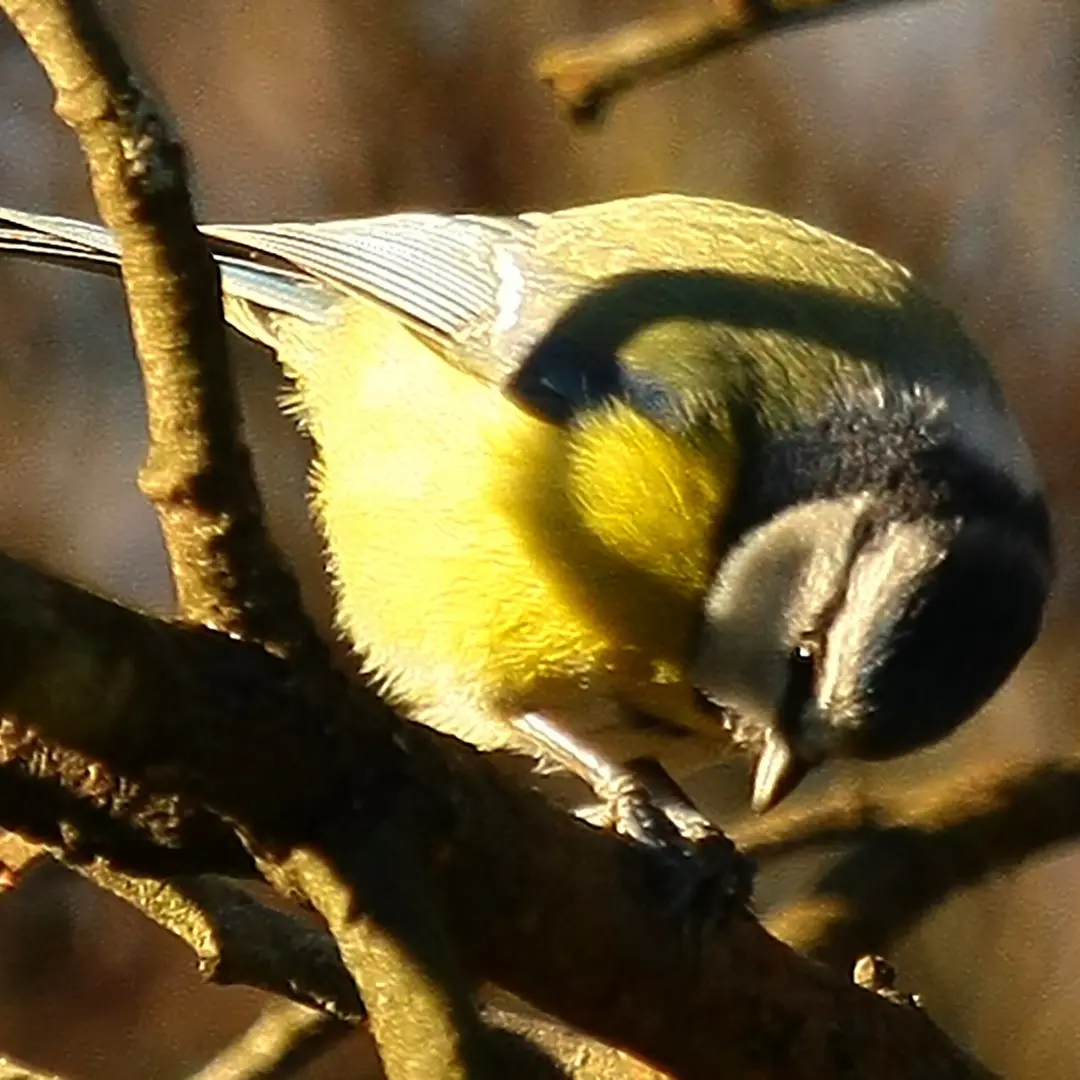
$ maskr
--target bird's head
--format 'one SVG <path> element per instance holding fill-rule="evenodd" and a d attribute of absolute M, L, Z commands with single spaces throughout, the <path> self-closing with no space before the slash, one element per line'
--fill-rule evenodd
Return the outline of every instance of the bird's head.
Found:
<path fill-rule="evenodd" d="M 749 531 L 722 557 L 707 595 L 693 673 L 696 690 L 724 715 L 736 741 L 756 756 L 752 803 L 758 812 L 776 805 L 815 765 L 832 758 L 882 759 L 894 757 L 941 739 L 970 717 L 1006 679 L 1037 636 L 1050 577 L 1045 522 L 895 514 L 881 498 L 856 495 L 801 503 L 780 511 Z"/>

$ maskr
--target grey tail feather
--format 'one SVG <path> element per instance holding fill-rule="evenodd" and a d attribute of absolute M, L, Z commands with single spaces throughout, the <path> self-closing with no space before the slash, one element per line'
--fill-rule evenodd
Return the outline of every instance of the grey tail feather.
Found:
<path fill-rule="evenodd" d="M 113 234 L 102 226 L 76 220 L 0 208 L 0 252 L 32 260 L 76 267 L 116 276 L 119 272 L 119 246 Z M 338 298 L 317 283 L 282 267 L 254 264 L 226 254 L 214 252 L 221 272 L 225 292 L 271 314 L 282 314 L 313 322 L 323 322 Z"/>
<path fill-rule="evenodd" d="M 119 272 L 119 256 L 113 252 L 90 248 L 64 239 L 44 234 L 35 234 L 22 229 L 0 228 L 0 252 L 41 262 L 56 263 L 99 272 L 116 277 Z"/>

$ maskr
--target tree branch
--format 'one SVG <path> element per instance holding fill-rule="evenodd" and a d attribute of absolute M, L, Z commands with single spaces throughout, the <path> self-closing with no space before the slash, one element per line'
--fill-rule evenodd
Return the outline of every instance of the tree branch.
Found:
<path fill-rule="evenodd" d="M 1052 761 L 984 765 L 958 776 L 874 798 L 833 798 L 811 807 L 782 814 L 756 831 L 758 850 L 788 851 L 795 842 L 804 847 L 840 837 L 844 822 L 853 826 L 854 846 L 818 883 L 812 893 L 769 918 L 770 930 L 797 948 L 842 965 L 861 954 L 882 952 L 952 892 L 1013 867 L 1050 846 L 1080 836 L 1080 755 Z"/>
<path fill-rule="evenodd" d="M 812 20 L 852 14 L 888 0 L 710 0 L 695 7 L 663 13 L 633 23 L 593 40 L 561 44 L 543 51 L 533 63 L 536 76 L 551 88 L 560 107 L 577 123 L 594 123 L 616 96 L 637 85 L 695 65 L 708 56 L 758 38 L 804 25 Z"/>
<path fill-rule="evenodd" d="M 189 621 L 247 638 L 291 659 L 313 690 L 322 686 L 342 697 L 345 691 L 332 669 L 329 654 L 302 605 L 298 584 L 269 538 L 250 456 L 244 440 L 227 357 L 218 272 L 195 225 L 186 184 L 185 154 L 147 93 L 138 85 L 90 0 L 4 0 L 5 8 L 57 90 L 56 112 L 75 130 L 86 157 L 98 210 L 119 241 L 122 272 L 147 399 L 151 445 L 140 483 L 158 510 L 182 613 Z M 413 986 L 408 1000 L 377 998 L 369 1007 L 376 1036 L 401 1030 L 402 1018 L 383 1016 L 383 1010 L 407 1007 L 410 1016 L 428 1015 L 428 1031 L 462 1027 L 460 1039 L 446 1041 L 438 1058 L 428 1055 L 426 1077 L 455 1079 L 481 1075 L 479 1023 L 446 934 L 419 869 L 405 873 L 408 860 L 382 861 L 379 881 L 362 890 L 371 896 L 375 885 L 396 895 L 410 916 L 394 923 L 402 956 L 422 948 L 428 961 L 427 982 Z M 381 985 L 392 976 L 382 963 L 393 948 L 379 923 L 363 919 L 337 924 L 349 930 L 348 943 L 377 966 L 368 985 Z M 389 1080 L 412 1075 L 410 1059 L 426 1053 L 418 1043 L 406 1054 L 394 1043 L 381 1048 Z M 236 816 L 271 868 L 275 858 L 268 852 L 282 837 L 260 837 L 247 806 Z M 344 812 L 340 821 L 329 816 L 307 841 L 314 847 L 344 822 L 360 826 L 357 815 Z M 401 848 L 422 847 L 411 820 L 397 822 Z M 337 874 L 320 879 L 320 884 L 364 887 Z M 327 897 L 308 896 L 316 907 L 331 908 Z M 362 827 L 352 837 L 354 846 L 365 846 Z M 379 729 L 387 748 L 385 717 Z"/>
<path fill-rule="evenodd" d="M 672 1080 L 670 1074 L 662 1073 L 621 1050 L 594 1041 L 548 1017 L 519 1010 L 514 1011 L 492 1004 L 483 1009 L 483 1018 L 492 1031 L 501 1031 L 541 1050 L 552 1064 L 557 1063 L 555 1075 L 576 1080 Z M 538 1076 L 546 1078 L 550 1072 L 540 1072 Z"/>
<path fill-rule="evenodd" d="M 251 857 L 230 826 L 187 797 L 150 790 L 147 784 L 122 775 L 99 759 L 47 739 L 0 714 L 0 827 L 15 831 L 59 854 L 65 862 L 76 865 L 99 856 L 139 869 L 142 873 L 163 875 L 208 872 L 250 877 L 255 872 Z M 64 661 L 51 667 L 48 656 L 38 656 L 42 692 L 53 693 L 44 680 L 63 677 Z M 9 566 L 0 555 L 0 578 L 10 582 Z M 11 636 L 18 637 L 18 617 L 14 608 L 7 613 L 16 623 Z M 69 725 L 80 728 L 80 720 L 73 715 Z M 12 598 L 0 582 L 0 593 Z M 74 699 L 66 703 L 75 709 Z"/>
<path fill-rule="evenodd" d="M 653 854 L 582 825 L 498 777 L 479 755 L 457 743 L 398 722 L 374 695 L 323 674 L 322 652 L 288 617 L 259 616 L 251 641 L 138 615 L 0 559 L 0 704 L 16 733 L 35 726 L 45 737 L 105 761 L 117 780 L 100 799 L 112 810 L 128 776 L 154 793 L 181 796 L 237 825 L 278 887 L 295 882 L 329 920 L 361 981 L 372 954 L 421 967 L 438 990 L 427 997 L 447 1044 L 460 1038 L 462 1068 L 470 1066 L 473 1028 L 461 987 L 416 885 L 421 870 L 471 972 L 684 1078 L 750 1075 L 766 1080 L 961 1078 L 982 1075 L 919 1013 L 903 1009 L 800 957 L 772 938 L 745 912 L 721 912 L 698 927 L 657 909 Z M 119 202 L 103 214 L 120 232 L 137 336 L 156 349 L 153 321 L 168 318 L 173 291 L 207 268 L 184 205 L 175 234 L 149 214 L 184 182 L 179 158 L 152 145 L 163 128 L 108 43 L 81 55 L 83 23 L 56 19 L 60 3 L 3 0 L 32 42 L 58 81 L 62 106 L 88 147 L 96 189 L 115 185 Z M 155 460 L 149 484 L 167 517 L 203 535 L 184 538 L 179 525 L 166 525 L 174 558 L 187 576 L 180 590 L 185 609 L 219 626 L 246 628 L 245 606 L 267 583 L 234 566 L 229 517 L 205 516 L 200 501 L 216 442 L 188 441 L 185 427 L 235 422 L 230 389 L 219 368 L 201 385 L 200 367 L 179 366 L 180 378 L 143 358 L 151 399 L 155 445 L 174 443 L 187 454 L 177 475 Z M 176 337 L 161 351 L 160 364 L 171 364 L 169 349 L 204 349 L 216 366 L 223 356 L 204 322 L 218 308 L 211 288 Z M 197 399 L 194 410 L 171 413 L 166 384 Z M 390 1031 L 403 983 L 391 991 L 383 1032 Z M 408 856 L 399 865 L 380 847 L 390 836 Z M 310 658 L 315 679 L 275 652 Z M 243 446 L 229 445 L 225 456 L 239 469 L 247 464 Z M 211 507 L 229 506 L 228 494 L 211 485 Z M 210 406 L 211 391 L 224 385 L 227 406 Z M 406 930 L 400 919 L 418 910 L 422 918 Z M 75 4 L 84 22 L 91 8 Z"/>
<path fill-rule="evenodd" d="M 464 972 L 451 965 L 449 944 L 442 939 L 442 926 L 427 924 L 437 935 L 423 941 L 414 932 L 420 921 L 411 909 L 425 880 L 410 842 L 416 831 L 383 817 L 361 846 L 344 835 L 327 849 L 297 848 L 287 858 L 282 869 L 323 916 L 370 1011 L 370 1024 L 388 1078 L 448 1078 L 490 1075 L 485 1032 L 472 1003 L 471 986 Z M 377 892 L 359 890 L 356 883 L 383 882 Z M 357 818 L 353 826 L 363 828 L 366 823 Z M 355 867 L 356 860 L 362 860 L 368 865 Z"/>
<path fill-rule="evenodd" d="M 140 484 L 158 511 L 182 614 L 193 622 L 246 636 L 297 655 L 325 656 L 325 648 L 302 605 L 298 585 L 269 538 L 228 364 L 218 271 L 196 226 L 190 203 L 184 150 L 159 109 L 135 78 L 89 0 L 4 0 L 3 8 L 26 41 L 56 90 L 56 113 L 75 131 L 86 158 L 98 211 L 119 240 L 123 279 L 147 398 L 150 445 Z"/>
<path fill-rule="evenodd" d="M 195 1074 L 189 1080 L 284 1080 L 297 1075 L 310 1063 L 349 1034 L 351 1027 L 319 1011 L 291 1002 L 273 1002 L 266 1007 L 250 1028 Z"/>
<path fill-rule="evenodd" d="M 78 869 L 86 878 L 126 901 L 187 944 L 195 954 L 201 974 L 220 985 L 244 985 L 262 989 L 351 1026 L 367 1016 L 351 976 L 344 967 L 332 937 L 294 917 L 261 904 L 236 884 L 210 876 L 176 878 L 166 881 L 126 874 L 100 860 Z"/>
<path fill-rule="evenodd" d="M 772 940 L 747 916 L 715 919 L 698 933 L 656 909 L 655 865 L 650 853 L 576 822 L 541 799 L 500 777 L 479 753 L 427 729 L 405 724 L 386 750 L 365 724 L 367 697 L 337 702 L 337 719 L 328 723 L 326 697 L 314 698 L 286 661 L 223 634 L 151 620 L 0 558 L 0 653 L 14 662 L 0 669 L 0 706 L 12 724 L 64 737 L 85 736 L 121 776 L 134 773 L 245 822 L 267 847 L 287 850 L 341 818 L 343 806 L 363 809 L 365 836 L 404 798 L 430 821 L 429 863 L 436 897 L 472 970 L 550 1013 L 689 1079 L 748 1069 L 787 1080 L 828 1076 L 839 1046 L 853 1064 L 850 1077 L 971 1076 L 932 1026 L 824 971 Z M 89 703 L 100 703 L 96 723 L 84 722 Z M 392 769 L 371 766 L 378 753 L 389 755 Z M 777 1047 L 777 1057 L 762 1062 L 761 1046 Z"/>

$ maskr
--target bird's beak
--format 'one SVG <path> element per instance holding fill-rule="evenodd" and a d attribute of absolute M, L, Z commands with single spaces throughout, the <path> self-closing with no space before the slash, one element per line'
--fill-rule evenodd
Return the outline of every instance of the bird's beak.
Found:
<path fill-rule="evenodd" d="M 754 813 L 762 813 L 774 807 L 793 790 L 808 772 L 809 765 L 800 758 L 785 737 L 774 730 L 769 730 L 766 736 L 763 749 L 757 761 L 754 771 L 751 805 Z"/>

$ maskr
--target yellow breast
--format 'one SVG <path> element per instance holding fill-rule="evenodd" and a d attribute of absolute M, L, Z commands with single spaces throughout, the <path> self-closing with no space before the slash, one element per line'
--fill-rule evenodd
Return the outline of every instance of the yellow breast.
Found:
<path fill-rule="evenodd" d="M 316 502 L 334 558 L 342 626 L 376 673 L 408 704 L 421 709 L 448 697 L 485 702 L 503 709 L 572 707 L 584 697 L 603 694 L 677 721 L 691 708 L 685 667 L 708 573 L 715 522 L 731 491 L 733 464 L 726 445 L 689 442 L 661 429 L 621 404 L 597 411 L 572 429 L 549 424 L 524 412 L 498 389 L 459 371 L 389 315 L 368 309 L 363 318 L 334 332 L 350 334 L 349 368 L 329 380 L 317 375 L 319 357 L 297 364 L 322 460 L 316 479 Z"/>

